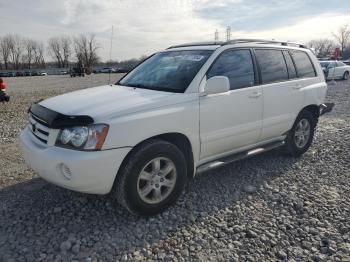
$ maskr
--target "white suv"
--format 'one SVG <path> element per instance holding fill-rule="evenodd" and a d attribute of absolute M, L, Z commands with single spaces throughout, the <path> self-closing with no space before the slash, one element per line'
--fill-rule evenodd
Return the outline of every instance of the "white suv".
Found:
<path fill-rule="evenodd" d="M 25 160 L 42 178 L 55 184 L 76 191 L 97 194 L 110 194 L 122 205 L 133 213 L 147 215 L 159 213 L 176 201 L 186 185 L 186 181 L 200 172 L 271 149 L 279 147 L 292 156 L 301 155 L 310 147 L 319 116 L 333 108 L 323 104 L 327 88 L 321 67 L 313 53 L 304 46 L 272 41 L 239 39 L 223 43 L 202 43 L 174 46 L 151 56 L 114 85 L 110 85 L 81 90 L 51 98 L 32 105 L 29 111 L 29 121 L 20 138 Z"/>

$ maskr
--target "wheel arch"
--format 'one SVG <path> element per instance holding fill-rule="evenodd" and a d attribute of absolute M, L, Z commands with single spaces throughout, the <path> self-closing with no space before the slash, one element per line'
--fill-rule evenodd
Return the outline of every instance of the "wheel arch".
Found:
<path fill-rule="evenodd" d="M 298 115 L 300 114 L 300 112 L 305 111 L 309 111 L 314 117 L 317 124 L 318 119 L 320 115 L 320 110 L 318 105 L 312 104 L 313 105 L 309 105 L 305 107 L 302 110 L 301 109 Z"/>
<path fill-rule="evenodd" d="M 176 132 L 172 133 L 165 133 L 153 136 L 141 141 L 134 146 L 126 156 L 122 162 L 122 163 L 119 168 L 119 170 L 124 167 L 130 156 L 140 145 L 151 140 L 158 139 L 166 141 L 173 144 L 179 148 L 180 150 L 184 155 L 186 160 L 188 173 L 187 174 L 189 179 L 194 177 L 195 166 L 194 165 L 194 156 L 191 142 L 187 136 L 181 133 L 177 133 Z"/>

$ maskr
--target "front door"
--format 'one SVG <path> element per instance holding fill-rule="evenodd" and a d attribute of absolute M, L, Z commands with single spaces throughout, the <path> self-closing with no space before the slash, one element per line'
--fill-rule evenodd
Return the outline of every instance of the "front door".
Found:
<path fill-rule="evenodd" d="M 200 127 L 201 149 L 201 160 L 234 150 L 244 146 L 256 143 L 260 134 L 262 126 L 262 118 L 263 100 L 261 87 L 256 85 L 257 81 L 252 58 L 251 50 L 247 49 L 232 49 L 224 52 L 218 57 L 209 70 L 206 76 L 208 79 L 214 76 L 227 76 L 230 81 L 230 91 L 225 93 L 202 96 L 200 99 Z"/>

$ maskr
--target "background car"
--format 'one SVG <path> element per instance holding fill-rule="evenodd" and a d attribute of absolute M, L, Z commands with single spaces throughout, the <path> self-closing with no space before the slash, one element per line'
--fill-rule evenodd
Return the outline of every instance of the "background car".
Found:
<path fill-rule="evenodd" d="M 123 68 L 118 68 L 117 70 L 116 68 L 116 73 L 127 73 L 131 71 L 132 70 L 130 70 Z"/>
<path fill-rule="evenodd" d="M 94 70 L 93 68 L 93 73 L 96 74 L 101 73 L 101 69 L 99 68 L 95 68 Z"/>
<path fill-rule="evenodd" d="M 104 67 L 106 68 L 102 68 L 100 71 L 100 73 L 114 73 L 117 71 L 113 68 L 109 67 Z"/>
<path fill-rule="evenodd" d="M 341 62 L 345 63 L 343 64 L 350 65 L 350 59 L 346 60 Z"/>
<path fill-rule="evenodd" d="M 6 77 L 15 77 L 16 75 L 16 73 L 14 72 L 7 72 L 6 75 Z"/>
<path fill-rule="evenodd" d="M 347 65 L 340 61 L 320 61 L 321 66 L 327 80 L 336 79 L 342 79 L 347 80 L 349 79 L 350 67 L 349 65 Z"/>

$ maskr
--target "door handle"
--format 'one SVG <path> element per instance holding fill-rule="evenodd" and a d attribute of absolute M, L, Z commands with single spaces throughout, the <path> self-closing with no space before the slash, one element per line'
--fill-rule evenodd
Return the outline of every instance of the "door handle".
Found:
<path fill-rule="evenodd" d="M 292 88 L 297 89 L 301 89 L 303 86 L 301 84 L 297 84 Z"/>
<path fill-rule="evenodd" d="M 249 98 L 257 98 L 261 96 L 263 94 L 260 92 L 256 92 L 258 91 L 251 93 L 249 96 Z"/>

